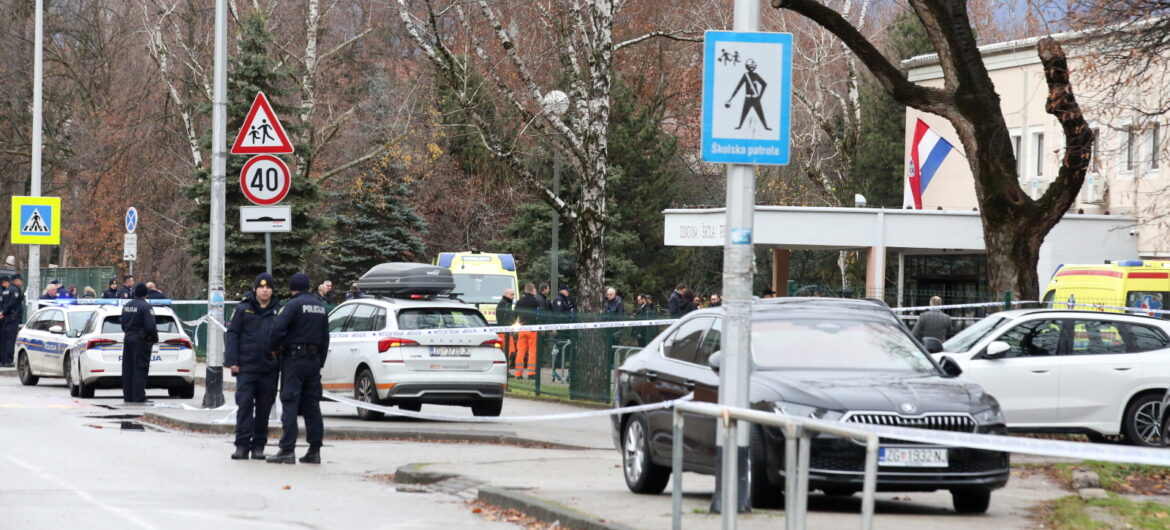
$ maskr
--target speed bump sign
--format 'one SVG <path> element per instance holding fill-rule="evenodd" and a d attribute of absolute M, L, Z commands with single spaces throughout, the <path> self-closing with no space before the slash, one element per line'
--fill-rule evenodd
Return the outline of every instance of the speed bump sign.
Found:
<path fill-rule="evenodd" d="M 11 231 L 13 244 L 59 245 L 60 237 L 61 201 L 59 197 L 37 197 L 13 196 L 11 202 Z"/>

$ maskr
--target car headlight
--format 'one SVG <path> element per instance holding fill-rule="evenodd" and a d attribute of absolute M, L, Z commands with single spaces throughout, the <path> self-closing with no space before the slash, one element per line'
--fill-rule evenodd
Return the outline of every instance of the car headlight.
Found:
<path fill-rule="evenodd" d="M 974 419 L 978 425 L 990 425 L 1003 424 L 1005 423 L 1005 419 L 1000 408 L 998 407 L 993 407 L 974 414 Z"/>
<path fill-rule="evenodd" d="M 824 408 L 792 403 L 778 401 L 774 403 L 774 410 L 779 413 L 795 418 L 810 418 L 828 421 L 835 421 L 840 419 L 844 414 L 840 411 L 832 410 Z"/>

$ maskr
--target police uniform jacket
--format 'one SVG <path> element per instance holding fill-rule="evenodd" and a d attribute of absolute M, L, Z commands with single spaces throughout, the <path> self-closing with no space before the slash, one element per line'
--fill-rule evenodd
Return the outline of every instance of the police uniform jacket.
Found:
<path fill-rule="evenodd" d="M 0 315 L 7 315 L 7 307 L 9 303 L 9 291 L 7 287 L 0 287 Z"/>
<path fill-rule="evenodd" d="M 225 356 L 224 367 L 239 366 L 241 372 L 258 373 L 275 372 L 278 368 L 278 361 L 270 353 L 274 350 L 270 345 L 270 333 L 280 305 L 274 296 L 268 305 L 262 308 L 251 292 L 247 297 L 236 307 L 226 334 Z"/>
<path fill-rule="evenodd" d="M 119 286 L 116 292 L 116 298 L 121 299 L 129 299 L 134 298 L 132 291 L 132 287 L 127 287 L 123 285 Z"/>
<path fill-rule="evenodd" d="M 155 317 L 152 306 L 142 298 L 134 298 L 123 306 L 121 318 L 121 325 L 126 341 L 135 341 L 153 343 L 158 341 L 158 335 Z"/>
<path fill-rule="evenodd" d="M 575 308 L 571 298 L 563 294 L 558 294 L 552 303 L 553 312 L 564 313 L 574 312 Z"/>
<path fill-rule="evenodd" d="M 270 347 L 276 351 L 284 351 L 290 347 L 302 344 L 316 345 L 322 367 L 327 355 L 329 343 L 328 316 L 325 306 L 314 295 L 307 292 L 301 292 L 286 303 L 275 319 L 270 336 Z"/>
<path fill-rule="evenodd" d="M 21 289 L 14 284 L 8 286 L 8 291 L 5 305 L 3 311 L 6 321 L 18 323 L 23 320 L 24 313 L 25 297 Z"/>

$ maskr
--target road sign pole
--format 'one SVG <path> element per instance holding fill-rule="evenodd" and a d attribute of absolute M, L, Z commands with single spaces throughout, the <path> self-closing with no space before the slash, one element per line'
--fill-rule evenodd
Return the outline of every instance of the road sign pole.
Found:
<path fill-rule="evenodd" d="M 41 196 L 43 106 L 43 46 L 44 38 L 43 17 L 44 9 L 43 0 L 37 0 L 35 6 L 34 55 L 33 98 L 31 156 L 30 195 L 36 197 Z M 40 292 L 40 264 L 41 258 L 40 245 L 30 245 L 28 268 L 28 283 L 25 290 L 27 307 L 25 313 L 26 317 L 36 309 Z"/>
<path fill-rule="evenodd" d="M 723 276 L 724 303 L 723 342 L 723 358 L 720 372 L 719 403 L 724 406 L 748 408 L 748 396 L 751 341 L 751 289 L 754 265 L 753 238 L 752 232 L 755 201 L 755 166 L 731 163 L 727 169 L 726 218 Z M 750 424 L 738 420 L 735 431 L 736 448 L 723 447 L 721 457 L 721 497 L 722 529 L 736 528 L 736 512 L 750 512 L 749 495 L 747 484 L 747 455 Z M 759 26 L 759 0 L 736 0 L 734 8 L 734 30 L 738 32 L 756 32 Z"/>
<path fill-rule="evenodd" d="M 267 232 L 264 232 L 265 246 L 266 272 L 270 275 L 272 274 L 272 266 L 271 243 L 271 234 Z"/>
<path fill-rule="evenodd" d="M 223 280 L 225 256 L 225 210 L 227 85 L 227 17 L 226 0 L 216 0 L 215 21 L 212 153 L 210 212 L 209 274 L 208 289 L 208 317 L 223 325 L 224 320 L 224 287 Z M 204 408 L 216 408 L 224 404 L 222 367 L 223 361 L 224 335 L 219 326 L 209 325 L 206 364 L 205 393 L 203 403 Z"/>

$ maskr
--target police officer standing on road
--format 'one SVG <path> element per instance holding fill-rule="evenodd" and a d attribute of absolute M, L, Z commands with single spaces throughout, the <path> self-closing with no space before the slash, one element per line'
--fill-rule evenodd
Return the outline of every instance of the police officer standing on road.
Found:
<path fill-rule="evenodd" d="M 0 365 L 12 367 L 14 362 L 15 340 L 24 316 L 25 306 L 25 297 L 22 290 L 23 280 L 21 274 L 15 274 L 10 277 L 10 284 L 7 289 L 6 304 L 1 311 L 4 316 L 0 323 L 4 331 L 4 339 L 0 346 Z"/>
<path fill-rule="evenodd" d="M 235 443 L 236 449 L 231 458 L 237 460 L 251 459 L 263 460 L 268 437 L 268 422 L 271 409 L 276 397 L 278 385 L 279 366 L 270 346 L 270 334 L 279 304 L 273 295 L 274 279 L 270 274 L 263 273 L 256 277 L 253 290 L 236 308 L 227 330 L 224 366 L 236 377 L 235 397 L 238 408 L 236 416 Z"/>
<path fill-rule="evenodd" d="M 158 336 L 155 317 L 152 306 L 145 300 L 148 290 L 144 283 L 138 283 L 132 290 L 133 298 L 123 306 L 121 317 L 121 327 L 124 333 L 124 343 L 122 359 L 122 382 L 124 401 L 128 404 L 148 404 L 145 393 L 153 345 L 158 342 Z"/>
<path fill-rule="evenodd" d="M 2 345 L 10 341 L 15 341 L 15 336 L 8 336 L 6 322 L 3 317 L 8 304 L 10 279 L 8 275 L 0 275 L 0 367 L 6 367 L 5 358 L 3 354 L 5 346 Z"/>
<path fill-rule="evenodd" d="M 123 280 L 123 284 L 116 290 L 116 298 L 121 299 L 128 299 L 135 298 L 137 297 L 132 295 L 135 288 L 134 279 L 133 275 L 126 275 Z"/>
<path fill-rule="evenodd" d="M 280 371 L 283 433 L 279 442 L 280 452 L 267 458 L 268 463 L 296 464 L 294 449 L 298 435 L 297 415 L 305 417 L 306 437 L 309 447 L 308 452 L 299 460 L 303 463 L 319 464 L 323 435 L 323 423 L 319 402 L 322 396 L 321 371 L 327 355 L 329 343 L 328 316 L 325 305 L 310 292 L 310 277 L 303 273 L 296 273 L 288 280 L 292 297 L 276 317 L 270 336 L 270 348 L 279 354 L 281 362 Z"/>

